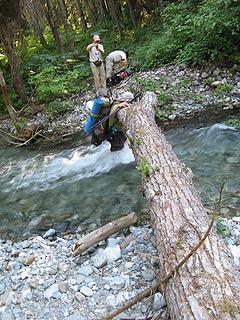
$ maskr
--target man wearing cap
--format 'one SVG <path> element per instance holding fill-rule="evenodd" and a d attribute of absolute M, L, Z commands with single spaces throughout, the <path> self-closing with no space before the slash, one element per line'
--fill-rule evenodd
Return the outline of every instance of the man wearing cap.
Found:
<path fill-rule="evenodd" d="M 116 50 L 112 52 L 108 54 L 108 55 L 106 58 L 106 77 L 108 80 L 111 76 L 120 71 L 121 68 L 128 65 L 128 53 L 121 50 Z"/>
<path fill-rule="evenodd" d="M 100 39 L 99 35 L 94 35 L 93 38 L 93 42 L 87 46 L 87 50 L 89 54 L 89 57 L 90 65 L 94 79 L 96 94 L 98 96 L 101 89 L 106 89 L 106 78 L 105 71 L 103 63 L 102 54 L 104 53 L 104 49 L 102 45 L 100 43 Z"/>

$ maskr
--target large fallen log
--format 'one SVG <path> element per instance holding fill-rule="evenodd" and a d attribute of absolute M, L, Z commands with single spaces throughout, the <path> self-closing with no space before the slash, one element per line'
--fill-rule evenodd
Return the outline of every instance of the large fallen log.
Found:
<path fill-rule="evenodd" d="M 142 175 L 142 189 L 148 202 L 152 225 L 156 237 L 160 268 L 160 273 L 163 278 L 170 273 L 191 251 L 203 237 L 210 223 L 210 219 L 192 182 L 191 172 L 176 156 L 161 130 L 157 126 L 155 122 L 155 108 L 157 101 L 155 94 L 147 92 L 139 104 L 119 111 L 118 117 L 127 129 L 127 134 L 131 143 L 133 152 L 138 164 L 138 168 Z M 204 242 L 167 282 L 162 289 L 165 295 L 171 319 L 196 319 L 200 320 L 215 319 L 240 319 L 240 290 L 239 271 L 234 264 L 232 255 L 224 242 L 217 234 L 213 228 Z"/>
<path fill-rule="evenodd" d="M 82 253 L 92 246 L 107 238 L 116 233 L 136 223 L 137 221 L 137 216 L 134 212 L 130 214 L 117 219 L 89 233 L 83 237 L 74 245 L 73 252 L 73 256 L 76 256 Z"/>

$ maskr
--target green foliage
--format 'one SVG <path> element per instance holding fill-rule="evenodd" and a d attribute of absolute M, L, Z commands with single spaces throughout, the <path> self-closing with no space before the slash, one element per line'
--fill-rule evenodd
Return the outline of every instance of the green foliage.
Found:
<path fill-rule="evenodd" d="M 138 169 L 143 176 L 148 177 L 149 177 L 151 171 L 151 167 L 150 165 L 144 157 L 142 156 L 140 159 L 139 164 L 136 168 Z"/>
<path fill-rule="evenodd" d="M 134 141 L 136 145 L 140 145 L 142 142 L 141 138 L 138 137 L 134 139 Z"/>
<path fill-rule="evenodd" d="M 224 83 L 226 84 L 220 84 L 214 91 L 215 94 L 219 96 L 224 96 L 230 93 L 234 86 L 235 85 L 228 83 Z"/>
<path fill-rule="evenodd" d="M 79 64 L 79 55 L 75 52 L 73 52 L 62 56 L 58 55 L 42 54 L 33 56 L 28 65 L 29 77 L 29 81 L 34 88 L 35 88 L 36 96 L 39 101 L 47 101 L 52 100 L 58 97 L 66 97 L 74 93 L 79 91 L 83 86 L 83 82 L 89 74 L 89 66 L 84 62 Z"/>
<path fill-rule="evenodd" d="M 140 69 L 153 68 L 171 62 L 175 62 L 199 64 L 206 60 L 219 61 L 223 61 L 233 54 L 237 55 L 239 51 L 240 35 L 240 21 L 239 17 L 240 13 L 240 8 L 236 1 L 232 0 L 209 0 L 198 2 L 193 1 L 181 1 L 168 5 L 163 12 L 161 17 L 162 23 L 157 33 L 150 37 L 146 41 L 143 46 L 137 47 L 136 52 L 137 58 L 142 62 Z"/>
<path fill-rule="evenodd" d="M 217 233 L 223 237 L 224 239 L 227 235 L 226 233 L 228 229 L 224 221 L 225 220 L 221 218 L 217 218 L 216 221 L 216 225 Z"/>
<path fill-rule="evenodd" d="M 240 118 L 238 119 L 229 119 L 225 121 L 225 123 L 226 125 L 238 128 L 240 128 Z"/>
<path fill-rule="evenodd" d="M 57 115 L 64 113 L 70 109 L 71 107 L 71 103 L 68 101 L 64 101 L 56 100 L 48 104 L 48 106 L 42 111 L 46 114 L 51 118 Z"/>
<path fill-rule="evenodd" d="M 23 117 L 19 119 L 15 126 L 17 130 L 17 131 L 21 131 L 23 129 L 27 127 L 27 122 L 28 122 L 27 118 Z"/>

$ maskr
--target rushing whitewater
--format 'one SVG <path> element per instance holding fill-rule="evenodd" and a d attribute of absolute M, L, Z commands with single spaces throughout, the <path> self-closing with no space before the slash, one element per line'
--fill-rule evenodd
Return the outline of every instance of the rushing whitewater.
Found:
<path fill-rule="evenodd" d="M 134 161 L 134 157 L 131 150 L 126 143 L 125 146 L 122 150 L 115 152 L 110 152 L 110 145 L 107 141 L 97 147 L 93 146 L 82 146 L 78 148 L 64 151 L 57 154 L 51 154 L 45 155 L 43 160 L 39 154 L 31 159 L 16 162 L 12 162 L 5 167 L 1 168 L 1 173 L 8 176 L 11 177 L 13 170 L 16 174 L 2 191 L 9 192 L 13 189 L 30 188 L 34 191 L 52 189 L 63 183 L 72 182 L 107 172 L 119 164 L 127 164 Z"/>

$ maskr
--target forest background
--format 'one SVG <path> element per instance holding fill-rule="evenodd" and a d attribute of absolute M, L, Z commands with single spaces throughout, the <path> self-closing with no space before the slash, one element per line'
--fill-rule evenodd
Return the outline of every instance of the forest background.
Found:
<path fill-rule="evenodd" d="M 0 0 L 0 68 L 3 72 L 12 104 L 17 111 L 26 105 L 26 114 L 32 114 L 35 105 L 44 105 L 45 110 L 58 113 L 66 111 L 69 107 L 67 99 L 76 93 L 89 88 L 93 84 L 86 50 L 86 46 L 91 43 L 93 34 L 99 34 L 106 53 L 116 49 L 120 49 L 129 51 L 130 59 L 136 70 L 152 69 L 169 63 L 173 63 L 205 66 L 212 64 L 238 67 L 240 63 L 240 0 L 234 0 L 128 0 L 124 1 L 120 0 Z M 0 95 L 0 116 L 8 112 Z"/>

